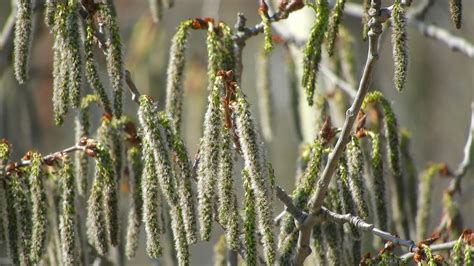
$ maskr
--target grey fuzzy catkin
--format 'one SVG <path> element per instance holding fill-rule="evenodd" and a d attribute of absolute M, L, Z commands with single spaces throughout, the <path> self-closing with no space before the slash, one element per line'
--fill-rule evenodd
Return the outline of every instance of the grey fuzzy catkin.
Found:
<path fill-rule="evenodd" d="M 80 103 L 80 91 L 82 83 L 82 72 L 83 67 L 82 54 L 82 48 L 80 40 L 79 28 L 78 19 L 79 5 L 78 0 L 69 0 L 67 6 L 66 35 L 65 42 L 66 40 L 67 55 L 69 71 L 69 100 L 70 104 L 74 107 L 78 107 Z"/>
<path fill-rule="evenodd" d="M 105 226 L 105 221 L 103 201 L 103 197 L 102 193 L 103 187 L 102 181 L 100 177 L 96 175 L 94 180 L 87 204 L 88 204 L 87 219 L 86 218 L 87 228 L 87 235 L 89 244 L 94 248 L 99 255 L 105 256 L 108 252 L 107 233 Z"/>
<path fill-rule="evenodd" d="M 351 139 L 347 147 L 346 153 L 348 165 L 348 172 L 347 177 L 351 195 L 355 205 L 357 209 L 357 213 L 362 219 L 366 219 L 368 216 L 368 206 L 365 199 L 364 169 L 363 153 L 362 152 L 359 141 L 356 136 L 351 136 Z"/>
<path fill-rule="evenodd" d="M 383 160 L 382 156 L 381 151 L 380 135 L 376 133 L 368 132 L 372 142 L 371 167 L 371 190 L 373 194 L 373 203 L 375 207 L 375 222 L 376 226 L 382 230 L 387 230 L 389 227 L 387 204 L 383 168 Z"/>
<path fill-rule="evenodd" d="M 28 75 L 28 66 L 30 47 L 32 32 L 32 0 L 16 0 L 16 19 L 14 37 L 14 64 L 15 76 L 17 81 L 21 84 L 27 81 Z"/>
<path fill-rule="evenodd" d="M 243 202 L 244 210 L 244 244 L 246 252 L 246 261 L 247 265 L 256 265 L 257 257 L 257 247 L 256 232 L 257 226 L 255 204 L 255 198 L 248 172 L 245 168 L 242 172 L 243 185 L 244 189 L 244 198 Z"/>
<path fill-rule="evenodd" d="M 408 51 L 407 44 L 406 13 L 404 8 L 402 5 L 401 0 L 395 0 L 393 5 L 392 14 L 392 23 L 393 27 L 392 32 L 392 43 L 393 49 L 394 67 L 395 71 L 394 76 L 395 87 L 398 91 L 402 91 L 405 85 L 407 72 L 408 58 Z"/>
<path fill-rule="evenodd" d="M 259 101 L 259 110 L 260 120 L 262 131 L 263 138 L 267 141 L 272 141 L 273 132 L 272 134 L 273 105 L 271 88 L 270 65 L 270 60 L 269 55 L 264 51 L 257 56 L 257 93 Z"/>

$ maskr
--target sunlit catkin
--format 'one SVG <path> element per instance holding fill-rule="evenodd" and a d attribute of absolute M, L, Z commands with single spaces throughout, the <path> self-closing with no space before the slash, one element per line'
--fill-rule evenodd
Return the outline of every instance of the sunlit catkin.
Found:
<path fill-rule="evenodd" d="M 8 235 L 7 234 L 8 242 L 8 254 L 12 261 L 14 265 L 20 265 L 19 248 L 20 242 L 19 244 L 18 238 L 19 234 L 18 229 L 18 223 L 15 205 L 15 196 L 13 188 L 14 183 L 10 175 L 7 180 L 2 180 L 4 184 L 6 196 L 6 210 L 8 223 L 7 227 Z"/>
<path fill-rule="evenodd" d="M 222 123 L 222 116 L 220 106 L 220 95 L 224 88 L 224 82 L 222 77 L 217 77 L 213 88 L 209 95 L 208 100 L 209 101 L 204 120 L 204 129 L 201 148 L 201 157 L 198 170 L 198 194 L 199 212 L 200 230 L 201 238 L 207 241 L 210 239 L 210 235 L 212 228 L 213 202 L 215 195 L 216 183 L 218 175 L 217 170 L 219 167 L 219 160 L 220 146 L 219 146 Z"/>
<path fill-rule="evenodd" d="M 122 114 L 122 100 L 124 71 L 122 53 L 122 43 L 118 24 L 116 11 L 113 0 L 103 0 L 104 3 L 99 11 L 104 21 L 104 25 L 106 30 L 107 43 L 106 54 L 108 74 L 113 88 L 114 108 L 114 113 L 115 117 L 120 118 Z"/>
<path fill-rule="evenodd" d="M 462 265 L 462 258 L 463 258 L 462 254 L 463 236 L 461 235 L 456 242 L 450 254 L 453 265 L 459 266 Z"/>
<path fill-rule="evenodd" d="M 28 192 L 26 189 L 26 184 L 23 183 L 24 178 L 18 173 L 15 172 L 10 175 L 9 179 L 10 185 L 9 187 L 12 191 L 14 207 L 13 212 L 16 212 L 16 218 L 19 227 L 18 230 L 19 241 L 18 246 L 18 250 L 20 265 L 30 265 L 30 252 L 32 232 L 32 219 L 25 219 L 25 217 L 31 217 L 32 214 L 28 198 Z"/>
<path fill-rule="evenodd" d="M 53 106 L 54 118 L 56 125 L 61 125 L 68 110 L 69 95 L 68 82 L 69 73 L 66 58 L 66 53 L 63 48 L 64 42 L 63 38 L 57 36 L 54 42 L 53 53 Z"/>
<path fill-rule="evenodd" d="M 404 8 L 402 5 L 401 0 L 395 0 L 393 5 L 392 14 L 392 39 L 394 66 L 395 71 L 394 76 L 395 87 L 398 91 L 402 91 L 405 85 L 407 72 L 408 58 L 407 38 L 406 19 L 406 13 Z"/>
<path fill-rule="evenodd" d="M 255 233 L 257 229 L 256 226 L 255 198 L 248 172 L 245 168 L 242 172 L 242 176 L 244 189 L 244 198 L 243 202 L 244 208 L 244 244 L 246 252 L 246 261 L 247 265 L 256 265 L 257 257 L 257 242 Z"/>
<path fill-rule="evenodd" d="M 457 29 L 459 29 L 461 28 L 462 20 L 462 0 L 450 0 L 449 2 L 451 17 L 451 19 Z"/>
<path fill-rule="evenodd" d="M 26 82 L 28 75 L 28 64 L 29 54 L 32 32 L 32 0 L 16 0 L 16 19 L 14 37 L 14 64 L 15 76 L 17 80 L 20 84 Z"/>
<path fill-rule="evenodd" d="M 272 51 L 273 47 L 270 18 L 268 14 L 268 5 L 267 5 L 265 0 L 260 0 L 260 6 L 258 12 L 261 18 L 263 23 L 264 39 L 264 50 L 266 54 L 270 53 Z"/>
<path fill-rule="evenodd" d="M 272 120 L 273 112 L 271 87 L 270 70 L 270 60 L 269 55 L 264 52 L 257 56 L 257 93 L 259 101 L 259 110 L 260 120 L 262 131 L 263 136 L 266 141 L 271 141 L 273 133 L 272 132 Z"/>
<path fill-rule="evenodd" d="M 84 34 L 84 41 L 83 39 L 85 62 L 85 75 L 91 87 L 99 97 L 102 104 L 105 110 L 111 111 L 111 104 L 104 87 L 100 79 L 99 74 L 95 65 L 95 61 L 93 52 L 94 40 L 94 31 L 93 18 L 90 14 L 83 20 Z"/>
<path fill-rule="evenodd" d="M 337 0 L 336 4 L 333 10 L 329 19 L 329 23 L 326 35 L 327 43 L 327 50 L 329 55 L 332 56 L 334 52 L 334 48 L 339 29 L 339 25 L 341 22 L 344 9 L 344 7 L 346 0 Z"/>
<path fill-rule="evenodd" d="M 364 167 L 363 154 L 358 140 L 355 136 L 351 136 L 351 140 L 348 144 L 346 152 L 347 156 L 348 166 L 348 174 L 347 176 L 351 194 L 356 207 L 358 215 L 363 219 L 366 219 L 368 216 L 368 207 L 366 202 L 364 193 L 365 189 L 364 182 Z"/>
<path fill-rule="evenodd" d="M 132 146 L 127 151 L 127 160 L 129 164 L 128 168 L 130 171 L 131 180 L 130 184 L 131 190 L 130 204 L 129 209 L 125 252 L 128 259 L 135 257 L 139 242 L 140 234 L 140 229 L 143 213 L 142 178 L 143 166 L 141 149 L 137 146 Z"/>
<path fill-rule="evenodd" d="M 383 159 L 381 151 L 380 135 L 376 133 L 369 132 L 369 136 L 371 139 L 372 145 L 371 160 L 370 158 L 371 171 L 370 184 L 373 195 L 373 202 L 375 209 L 375 222 L 376 226 L 382 230 L 388 230 L 388 213 L 386 201 L 385 185 L 383 169 Z"/>
<path fill-rule="evenodd" d="M 180 133 L 180 128 L 182 113 L 183 98 L 184 90 L 183 85 L 185 61 L 185 54 L 190 26 L 192 25 L 192 20 L 187 20 L 182 22 L 181 22 L 172 40 L 172 44 L 170 50 L 170 57 L 168 65 L 167 74 L 166 97 L 166 112 L 171 116 L 172 125 L 175 131 Z"/>
<path fill-rule="evenodd" d="M 62 253 L 62 263 L 65 265 L 77 265 L 79 261 L 76 246 L 77 239 L 75 230 L 76 228 L 75 193 L 75 183 L 72 164 L 66 155 L 63 160 L 63 164 L 60 175 L 61 193 L 61 208 L 60 223 L 59 227 Z"/>
<path fill-rule="evenodd" d="M 82 78 L 82 67 L 81 48 L 78 19 L 79 5 L 78 0 L 68 0 L 67 7 L 66 37 L 66 44 L 68 56 L 69 78 L 69 99 L 71 106 L 78 107 L 80 103 L 80 93 Z"/>
<path fill-rule="evenodd" d="M 424 239 L 428 236 L 427 233 L 429 217 L 431 206 L 430 207 L 431 201 L 432 188 L 433 182 L 433 178 L 437 173 L 441 166 L 441 164 L 433 164 L 426 170 L 425 170 L 420 179 L 419 187 L 418 192 L 418 201 L 417 208 L 416 223 L 417 233 L 416 235 L 418 239 Z"/>
<path fill-rule="evenodd" d="M 219 26 L 220 34 L 221 48 L 221 52 L 220 69 L 229 70 L 234 70 L 234 74 L 235 72 L 235 67 L 234 44 L 234 39 L 233 41 L 234 35 L 232 29 L 230 26 L 220 21 Z"/>
<path fill-rule="evenodd" d="M 472 241 L 473 237 L 472 232 L 471 230 L 470 233 L 465 232 L 468 230 L 465 230 L 463 234 L 464 236 L 465 245 L 464 248 L 464 265 L 468 266 L 469 265 L 473 266 L 473 256 L 472 247 L 473 249 Z"/>
<path fill-rule="evenodd" d="M 160 227 L 159 223 L 160 219 L 159 214 L 160 216 L 160 202 L 158 178 L 156 172 L 154 156 L 149 143 L 144 138 L 142 146 L 144 162 L 143 177 L 143 218 L 146 234 L 146 250 L 149 257 L 156 258 L 161 257 L 162 249 L 159 241 L 160 235 Z"/>
<path fill-rule="evenodd" d="M 45 23 L 50 29 L 51 31 L 54 23 L 54 19 L 56 10 L 56 0 L 46 0 L 44 5 L 45 5 L 44 17 Z"/>
<path fill-rule="evenodd" d="M 241 90 L 237 87 L 237 99 L 233 106 L 234 109 L 237 132 L 241 146 L 246 170 L 247 168 L 256 202 L 256 210 L 259 230 L 262 235 L 262 243 L 265 260 L 267 264 L 273 264 L 275 259 L 275 247 L 274 238 L 272 229 L 273 225 L 273 217 L 270 196 L 271 192 L 268 177 L 261 174 L 266 172 L 267 166 L 263 161 L 263 155 L 260 149 L 260 138 L 256 129 L 254 121 L 250 112 L 250 107 Z"/>
<path fill-rule="evenodd" d="M 313 104 L 313 99 L 315 87 L 316 78 L 319 68 L 319 63 L 321 59 L 321 46 L 322 46 L 326 30 L 328 24 L 329 10 L 329 5 L 327 0 L 316 0 L 316 6 L 315 11 L 317 15 L 316 21 L 312 28 L 304 51 L 303 66 L 302 85 L 305 89 L 308 102 L 309 106 Z"/>
<path fill-rule="evenodd" d="M 108 252 L 107 233 L 105 225 L 105 220 L 104 211 L 102 189 L 103 191 L 103 183 L 102 178 L 96 174 L 88 200 L 88 208 L 86 221 L 87 223 L 87 235 L 89 244 L 95 249 L 98 254 L 104 256 Z"/>
<path fill-rule="evenodd" d="M 209 22 L 206 41 L 208 57 L 208 88 L 210 92 L 214 85 L 216 74 L 219 69 L 220 50 L 219 43 L 219 38 L 217 34 L 214 29 L 214 23 Z"/>
<path fill-rule="evenodd" d="M 31 243 L 30 252 L 30 257 L 31 263 L 35 264 L 39 262 L 45 250 L 47 230 L 47 216 L 46 197 L 42 178 L 44 178 L 42 168 L 42 159 L 40 153 L 32 153 L 31 158 L 31 166 L 29 180 L 29 185 L 32 208 L 32 215 L 31 219 L 33 222 Z"/>

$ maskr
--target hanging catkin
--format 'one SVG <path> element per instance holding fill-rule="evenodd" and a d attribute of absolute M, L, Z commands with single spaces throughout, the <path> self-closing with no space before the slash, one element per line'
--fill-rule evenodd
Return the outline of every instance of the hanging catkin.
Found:
<path fill-rule="evenodd" d="M 439 170 L 442 164 L 433 164 L 426 170 L 425 170 L 420 179 L 419 187 L 418 192 L 418 199 L 416 220 L 416 224 L 417 232 L 416 237 L 419 239 L 424 239 L 428 236 L 427 233 L 427 226 L 429 219 L 430 212 L 431 206 L 431 198 L 433 182 L 433 178 Z"/>
<path fill-rule="evenodd" d="M 408 51 L 407 44 L 406 13 L 404 8 L 402 5 L 402 0 L 395 0 L 393 5 L 392 14 L 392 23 L 393 27 L 392 32 L 392 42 L 393 50 L 394 66 L 395 70 L 394 77 L 395 87 L 398 91 L 402 91 L 405 85 L 407 72 L 408 58 Z"/>
<path fill-rule="evenodd" d="M 31 263 L 35 264 L 39 262 L 45 250 L 47 231 L 47 218 L 46 197 L 42 178 L 44 178 L 42 168 L 42 159 L 40 153 L 31 153 L 31 166 L 29 180 L 29 185 L 32 208 L 32 216 L 31 218 L 33 222 L 32 234 L 30 252 Z"/>
<path fill-rule="evenodd" d="M 82 68 L 81 47 L 79 29 L 78 19 L 79 5 L 78 0 L 68 0 L 67 6 L 66 35 L 65 42 L 66 40 L 67 55 L 69 71 L 69 81 L 68 81 L 70 93 L 69 94 L 69 100 L 70 104 L 74 107 L 78 107 L 80 103 L 80 91 L 82 79 Z"/>
<path fill-rule="evenodd" d="M 76 245 L 77 240 L 76 237 L 77 232 L 75 231 L 76 227 L 75 196 L 75 183 L 72 164 L 67 156 L 63 156 L 63 164 L 60 175 L 61 193 L 61 201 L 62 205 L 61 207 L 62 211 L 60 217 L 60 225 L 59 225 L 62 253 L 63 265 L 77 265 L 79 261 Z"/>
<path fill-rule="evenodd" d="M 12 190 L 12 196 L 14 208 L 8 211 L 13 211 L 16 215 L 16 220 L 19 226 L 17 228 L 18 232 L 17 234 L 19 242 L 18 242 L 19 265 L 29 265 L 31 261 L 29 256 L 30 252 L 32 231 L 32 223 L 31 219 L 25 219 L 25 217 L 31 217 L 32 213 L 30 207 L 30 203 L 28 199 L 28 192 L 26 188 L 26 184 L 23 183 L 24 179 L 18 172 L 12 172 L 9 178 L 9 189 Z"/>
<path fill-rule="evenodd" d="M 16 19 L 14 37 L 14 64 L 15 76 L 17 81 L 21 84 L 27 81 L 28 75 L 28 66 L 30 47 L 31 43 L 32 29 L 32 0 L 16 0 Z"/>
<path fill-rule="evenodd" d="M 99 255 L 105 256 L 108 251 L 107 234 L 105 223 L 103 200 L 102 189 L 103 191 L 103 182 L 100 176 L 96 174 L 94 180 L 88 201 L 87 224 L 87 233 L 89 244 L 91 244 Z"/>
<path fill-rule="evenodd" d="M 242 172 L 242 176 L 244 189 L 244 198 L 243 202 L 244 208 L 244 244 L 246 252 L 246 261 L 247 265 L 256 265 L 257 257 L 257 242 L 255 233 L 257 229 L 256 220 L 255 202 L 255 198 L 248 172 L 245 168 Z"/>
<path fill-rule="evenodd" d="M 149 6 L 152 17 L 154 23 L 158 23 L 161 19 L 163 15 L 163 4 L 162 0 L 148 0 L 149 4 Z"/>
<path fill-rule="evenodd" d="M 348 166 L 348 184 L 350 188 L 350 192 L 353 200 L 357 209 L 357 213 L 362 219 L 366 219 L 368 216 L 368 207 L 366 202 L 364 193 L 365 189 L 364 182 L 364 167 L 363 154 L 358 140 L 355 136 L 351 136 L 351 140 L 348 144 L 346 152 L 347 156 Z"/>
<path fill-rule="evenodd" d="M 273 133 L 272 134 L 273 105 L 271 89 L 270 68 L 270 59 L 268 54 L 263 51 L 257 57 L 257 93 L 258 99 L 260 120 L 262 131 L 263 136 L 266 141 L 271 141 Z"/>
<path fill-rule="evenodd" d="M 459 29 L 461 28 L 462 18 L 462 0 L 450 0 L 449 2 L 451 17 L 452 21 L 457 29 Z"/>
<path fill-rule="evenodd" d="M 339 30 L 339 26 L 341 22 L 343 14 L 345 4 L 346 0 L 337 0 L 334 8 L 329 19 L 328 29 L 326 34 L 327 44 L 327 50 L 329 55 L 332 56 L 334 52 L 334 48 L 338 34 Z"/>
<path fill-rule="evenodd" d="M 185 55 L 189 30 L 193 20 L 187 20 L 180 23 L 178 29 L 173 38 L 170 50 L 170 57 L 168 65 L 167 74 L 166 99 L 166 111 L 171 117 L 172 128 L 179 134 L 180 130 L 182 111 L 184 89 L 183 87 L 185 60 Z"/>

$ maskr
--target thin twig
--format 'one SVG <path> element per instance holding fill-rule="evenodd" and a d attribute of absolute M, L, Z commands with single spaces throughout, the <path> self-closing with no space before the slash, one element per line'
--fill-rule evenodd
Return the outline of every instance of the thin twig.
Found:
<path fill-rule="evenodd" d="M 276 193 L 276 195 L 285 206 L 285 211 L 292 215 L 297 222 L 300 223 L 305 219 L 306 214 L 303 212 L 293 204 L 293 200 L 292 199 L 280 186 L 276 185 L 275 187 Z"/>
<path fill-rule="evenodd" d="M 356 95 L 357 91 L 353 88 L 353 86 L 344 80 L 339 77 L 327 67 L 325 65 L 321 65 L 320 68 L 321 73 L 323 73 L 330 81 L 331 82 L 339 87 L 343 91 L 353 99 Z"/>
<path fill-rule="evenodd" d="M 453 240 L 453 241 L 437 244 L 431 245 L 430 248 L 432 252 L 440 251 L 451 250 L 454 246 L 456 244 L 457 240 Z M 415 254 L 415 253 L 410 252 L 400 256 L 400 258 L 402 261 L 406 261 L 412 258 Z M 471 248 L 474 252 L 474 247 L 472 247 Z"/>

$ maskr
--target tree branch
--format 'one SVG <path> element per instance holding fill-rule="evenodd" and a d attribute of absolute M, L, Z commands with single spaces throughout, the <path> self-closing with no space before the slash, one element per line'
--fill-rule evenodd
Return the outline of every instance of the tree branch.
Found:
<path fill-rule="evenodd" d="M 430 246 L 431 251 L 434 252 L 438 251 L 451 250 L 454 246 L 456 244 L 457 240 L 454 240 L 449 242 L 431 245 Z M 415 254 L 416 253 L 409 252 L 411 253 L 407 253 L 401 256 L 400 257 L 401 260 L 406 261 L 412 258 Z M 474 252 L 474 247 L 472 247 L 471 248 Z"/>

